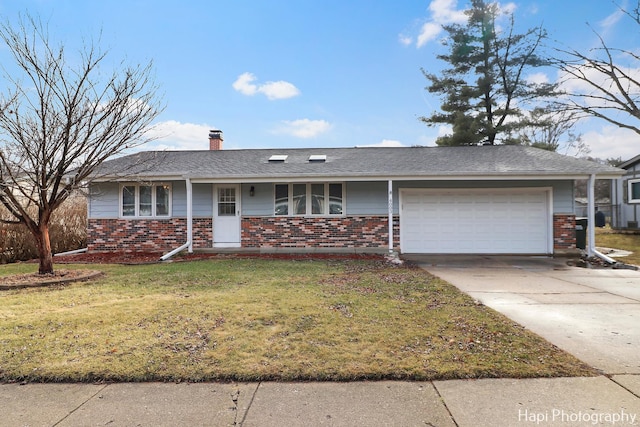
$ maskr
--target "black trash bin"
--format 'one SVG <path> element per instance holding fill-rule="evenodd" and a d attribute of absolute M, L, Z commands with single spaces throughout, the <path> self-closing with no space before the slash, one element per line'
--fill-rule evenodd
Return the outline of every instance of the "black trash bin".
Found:
<path fill-rule="evenodd" d="M 596 208 L 594 220 L 595 220 L 595 226 L 601 228 L 605 227 L 606 223 L 606 218 L 604 213 Z"/>
<path fill-rule="evenodd" d="M 588 218 L 576 218 L 576 224 L 575 228 L 576 238 L 576 247 L 579 249 L 586 249 L 587 228 L 588 224 Z"/>

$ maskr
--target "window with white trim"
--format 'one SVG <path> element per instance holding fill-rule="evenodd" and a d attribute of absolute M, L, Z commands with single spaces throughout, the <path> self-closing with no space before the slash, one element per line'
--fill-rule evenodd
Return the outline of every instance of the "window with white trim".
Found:
<path fill-rule="evenodd" d="M 640 203 L 640 179 L 632 179 L 628 181 L 628 202 L 631 203 Z"/>
<path fill-rule="evenodd" d="M 339 215 L 343 215 L 344 197 L 344 185 L 341 183 L 294 183 L 290 184 L 275 184 L 274 199 L 274 214 L 277 216 L 315 215 L 320 216 Z"/>
<path fill-rule="evenodd" d="M 123 217 L 169 217 L 171 214 L 171 186 L 168 184 L 126 184 L 121 185 L 120 196 L 120 215 Z"/>

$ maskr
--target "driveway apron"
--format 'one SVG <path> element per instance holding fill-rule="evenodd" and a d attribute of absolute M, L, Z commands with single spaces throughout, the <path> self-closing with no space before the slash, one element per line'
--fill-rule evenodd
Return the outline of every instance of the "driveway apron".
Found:
<path fill-rule="evenodd" d="M 640 272 L 631 270 L 597 269 L 580 268 L 568 265 L 567 259 L 544 257 L 410 255 L 402 257 L 415 262 L 432 274 L 445 280 L 484 304 L 505 315 L 606 374 L 616 375 L 640 374 L 640 282 Z"/>

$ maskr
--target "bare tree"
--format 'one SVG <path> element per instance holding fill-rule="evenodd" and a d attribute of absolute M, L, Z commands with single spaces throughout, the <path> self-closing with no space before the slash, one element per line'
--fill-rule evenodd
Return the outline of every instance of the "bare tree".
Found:
<path fill-rule="evenodd" d="M 551 108 L 539 107 L 527 112 L 526 126 L 519 129 L 517 138 L 522 144 L 577 157 L 583 157 L 589 154 L 590 150 L 587 144 L 583 141 L 582 136 L 574 131 L 575 125 L 580 118 L 580 113 L 575 111 L 565 110 L 558 111 Z"/>
<path fill-rule="evenodd" d="M 559 103 L 561 108 L 579 112 L 584 115 L 596 117 L 622 128 L 629 129 L 640 134 L 640 55 L 635 51 L 621 49 L 608 46 L 602 37 L 596 33 L 599 41 L 599 46 L 584 53 L 571 49 L 559 49 L 560 53 L 564 55 L 566 59 L 560 59 L 557 63 L 564 76 L 562 83 L 567 95 Z M 640 1 L 638 1 L 635 8 L 629 11 L 621 9 L 625 14 L 640 26 Z"/>
<path fill-rule="evenodd" d="M 8 89 L 0 98 L 0 201 L 12 216 L 9 222 L 22 224 L 27 227 L 35 240 L 39 256 L 39 274 L 54 273 L 49 231 L 49 223 L 52 213 L 75 191 L 87 185 L 97 167 L 108 158 L 132 147 L 149 141 L 148 132 L 151 123 L 163 109 L 157 95 L 157 87 L 152 78 L 152 64 L 131 66 L 121 63 L 115 71 L 104 74 L 102 68 L 106 54 L 92 43 L 84 44 L 76 55 L 69 55 L 63 44 L 56 44 L 51 40 L 46 26 L 29 15 L 14 26 L 8 23 L 0 24 L 0 39 L 5 42 L 15 62 L 18 72 L 4 71 Z"/>

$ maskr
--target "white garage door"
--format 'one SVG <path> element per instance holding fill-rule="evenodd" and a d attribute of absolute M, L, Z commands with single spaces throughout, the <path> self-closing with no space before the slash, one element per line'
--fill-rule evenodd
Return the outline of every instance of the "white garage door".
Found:
<path fill-rule="evenodd" d="M 400 244 L 402 253 L 514 254 L 546 254 L 551 252 L 551 215 L 549 207 L 549 189 L 502 189 L 444 190 L 400 189 Z"/>

